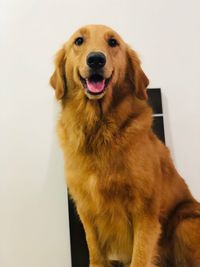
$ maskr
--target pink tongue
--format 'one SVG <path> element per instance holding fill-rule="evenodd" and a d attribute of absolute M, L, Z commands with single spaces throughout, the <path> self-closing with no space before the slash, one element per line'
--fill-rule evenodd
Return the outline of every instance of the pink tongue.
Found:
<path fill-rule="evenodd" d="M 98 93 L 102 92 L 105 86 L 105 80 L 103 80 L 100 82 L 92 82 L 88 80 L 86 80 L 87 88 L 90 92 L 94 93 Z"/>

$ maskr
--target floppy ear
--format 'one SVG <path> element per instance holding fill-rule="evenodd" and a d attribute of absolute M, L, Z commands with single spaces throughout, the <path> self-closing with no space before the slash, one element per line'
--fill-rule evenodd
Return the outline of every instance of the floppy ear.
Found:
<path fill-rule="evenodd" d="M 60 100 L 64 95 L 67 89 L 66 79 L 65 72 L 65 61 L 66 63 L 65 55 L 65 51 L 63 47 L 62 49 L 57 52 L 55 59 L 55 70 L 53 74 L 50 79 L 50 84 L 55 90 L 55 94 L 57 99 Z"/>
<path fill-rule="evenodd" d="M 127 53 L 128 51 L 128 77 L 133 86 L 135 90 L 135 93 L 138 98 L 142 100 L 146 100 L 148 98 L 146 90 L 148 85 L 149 85 L 149 81 L 147 77 L 143 71 L 141 67 L 141 63 L 137 55 L 132 49 L 128 48 Z"/>

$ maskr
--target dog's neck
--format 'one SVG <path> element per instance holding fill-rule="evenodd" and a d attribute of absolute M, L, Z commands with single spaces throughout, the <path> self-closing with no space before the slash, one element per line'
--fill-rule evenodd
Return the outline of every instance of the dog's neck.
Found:
<path fill-rule="evenodd" d="M 117 142 L 121 138 L 125 139 L 126 133 L 129 132 L 128 136 L 133 138 L 142 133 L 146 133 L 150 131 L 152 120 L 152 112 L 146 101 L 142 101 L 135 97 L 131 92 L 124 90 L 116 89 L 115 93 L 113 98 L 112 93 L 106 97 L 100 100 L 91 100 L 84 98 L 79 98 L 67 101 L 63 107 L 62 116 L 60 120 L 66 132 L 67 138 L 71 141 L 71 145 L 77 147 L 78 150 L 86 150 L 90 152 L 100 150 L 104 147 L 110 148 L 108 147 L 115 141 Z M 127 138 L 127 144 L 129 141 Z"/>

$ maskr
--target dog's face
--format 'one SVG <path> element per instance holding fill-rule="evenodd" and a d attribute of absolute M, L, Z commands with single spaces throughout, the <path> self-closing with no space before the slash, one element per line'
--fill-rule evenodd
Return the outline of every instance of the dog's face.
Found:
<path fill-rule="evenodd" d="M 121 73 L 124 71 L 126 62 L 125 61 L 125 45 L 119 36 L 115 32 L 104 26 L 90 26 L 81 29 L 73 35 L 68 44 L 70 47 L 68 51 L 68 55 L 69 60 L 66 64 L 67 68 L 71 74 L 73 71 L 73 76 L 76 81 L 81 83 L 85 93 L 89 99 L 98 99 L 103 97 L 105 93 L 109 86 L 117 81 L 117 77 L 119 78 Z M 70 70 L 70 66 L 74 66 Z"/>
<path fill-rule="evenodd" d="M 108 27 L 101 25 L 90 25 L 80 29 L 74 33 L 67 43 L 64 46 L 57 54 L 55 63 L 56 67 L 55 71 L 51 78 L 50 82 L 52 86 L 56 91 L 56 95 L 59 100 L 67 94 L 72 97 L 75 95 L 84 96 L 91 100 L 101 99 L 106 94 L 111 91 L 113 93 L 114 88 L 121 85 L 126 82 L 131 82 L 133 87 L 132 89 L 139 98 L 146 98 L 146 94 L 145 89 L 148 84 L 148 80 L 141 69 L 139 60 L 135 52 L 131 50 L 118 34 Z"/>

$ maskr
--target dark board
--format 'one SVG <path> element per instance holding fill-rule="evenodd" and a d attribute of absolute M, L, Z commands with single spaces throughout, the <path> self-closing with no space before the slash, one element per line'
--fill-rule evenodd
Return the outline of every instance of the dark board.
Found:
<path fill-rule="evenodd" d="M 153 123 L 152 127 L 155 133 L 159 138 L 159 139 L 165 143 L 164 124 L 163 115 L 162 100 L 161 93 L 161 89 L 159 88 L 155 88 L 153 89 L 149 89 L 147 90 L 149 102 L 150 105 L 152 106 L 154 115 L 153 114 L 154 120 L 153 118 Z"/>
<path fill-rule="evenodd" d="M 71 251 L 72 263 L 72 267 L 88 267 L 89 265 L 89 261 L 87 245 L 86 243 L 84 230 L 82 225 L 80 221 L 73 203 L 69 196 L 69 215 L 70 231 Z M 149 102 L 152 107 L 154 112 L 153 129 L 157 136 L 164 142 L 165 142 L 164 128 L 163 119 L 163 113 L 161 95 L 161 91 L 158 87 L 154 89 L 148 89 L 148 94 Z"/>

